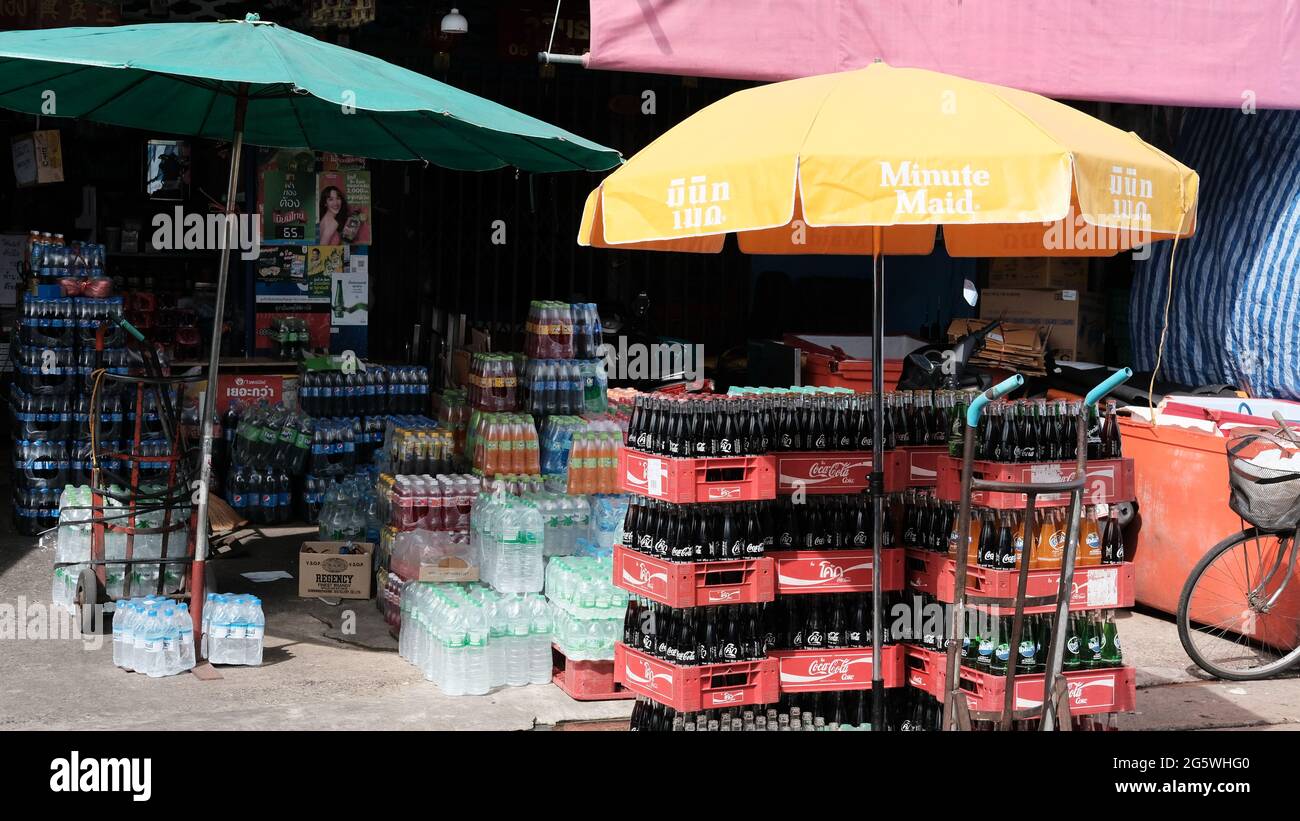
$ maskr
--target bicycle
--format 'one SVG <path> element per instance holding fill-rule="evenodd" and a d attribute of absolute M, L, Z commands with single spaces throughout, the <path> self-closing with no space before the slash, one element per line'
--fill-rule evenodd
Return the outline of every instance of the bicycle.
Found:
<path fill-rule="evenodd" d="M 1282 453 L 1300 454 L 1300 437 L 1275 413 L 1279 430 L 1249 429 L 1234 433 L 1227 446 L 1232 490 L 1231 505 L 1247 526 L 1213 546 L 1192 569 L 1180 596 L 1177 613 L 1178 636 L 1186 652 L 1201 669 L 1222 680 L 1250 681 L 1273 677 L 1300 663 L 1300 581 L 1296 581 L 1297 549 L 1297 515 L 1300 511 L 1300 473 L 1251 461 L 1250 447 L 1277 448 Z"/>

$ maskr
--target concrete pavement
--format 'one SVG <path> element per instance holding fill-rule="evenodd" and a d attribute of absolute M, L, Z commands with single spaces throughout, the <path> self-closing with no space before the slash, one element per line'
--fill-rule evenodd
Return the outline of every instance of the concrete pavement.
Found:
<path fill-rule="evenodd" d="M 110 640 L 95 648 L 74 639 L 0 639 L 0 729 L 463 729 L 504 730 L 554 726 L 572 722 L 626 719 L 632 702 L 574 702 L 551 684 L 502 689 L 483 697 L 447 697 L 398 657 L 380 614 L 371 601 L 345 602 L 337 606 L 297 597 L 294 580 L 255 584 L 239 574 L 251 570 L 296 570 L 294 555 L 301 535 L 255 541 L 245 557 L 213 562 L 219 592 L 252 592 L 263 598 L 268 617 L 265 662 L 261 668 L 222 667 L 220 681 L 202 681 L 190 674 L 155 680 L 113 667 Z M 1138 667 L 1137 712 L 1119 717 L 1120 729 L 1145 730 L 1200 729 L 1300 729 L 1300 681 L 1295 678 L 1248 684 L 1204 680 L 1183 652 L 1172 621 L 1154 614 L 1118 613 L 1126 660 Z M 50 598 L 52 552 L 39 549 L 33 539 L 15 535 L 6 522 L 0 535 L 0 605 L 45 602 Z"/>

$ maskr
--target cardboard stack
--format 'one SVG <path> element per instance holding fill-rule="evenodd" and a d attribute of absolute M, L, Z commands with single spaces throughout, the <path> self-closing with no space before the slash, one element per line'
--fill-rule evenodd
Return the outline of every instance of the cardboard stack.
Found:
<path fill-rule="evenodd" d="M 1001 326 L 991 332 L 985 337 L 983 347 L 971 358 L 971 365 L 1017 372 L 1027 376 L 1042 376 L 1046 373 L 1044 360 L 1048 339 L 1045 329 L 1040 326 L 1003 322 Z M 949 325 L 948 336 L 950 343 L 965 335 L 981 330 L 988 324 L 988 320 L 956 319 Z"/>
<path fill-rule="evenodd" d="M 990 261 L 989 286 L 981 294 L 980 315 L 983 320 L 1000 319 L 1042 328 L 1047 338 L 1047 347 L 1057 360 L 1100 362 L 1103 355 L 1105 309 L 1100 297 L 1087 292 L 1088 264 L 1085 258 L 1001 258 Z"/>

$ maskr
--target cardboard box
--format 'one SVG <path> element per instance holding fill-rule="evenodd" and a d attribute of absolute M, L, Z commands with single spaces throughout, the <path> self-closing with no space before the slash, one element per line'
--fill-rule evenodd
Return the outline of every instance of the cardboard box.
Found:
<path fill-rule="evenodd" d="M 367 599 L 371 597 L 373 574 L 373 544 L 362 543 L 307 541 L 301 545 L 299 553 L 299 596 L 356 599 Z M 349 553 L 340 553 L 345 546 Z"/>
<path fill-rule="evenodd" d="M 13 166 L 16 184 L 20 187 L 25 187 L 64 181 L 60 134 L 58 130 L 44 130 L 31 132 L 13 137 L 11 143 Z"/>
<path fill-rule="evenodd" d="M 1100 362 L 1103 353 L 1104 331 L 1104 306 L 1101 297 L 1074 290 L 984 289 L 980 298 L 980 319 L 1004 319 L 1019 323 L 1038 325 L 1048 327 L 1048 346 L 1057 360 Z"/>
<path fill-rule="evenodd" d="M 1032 258 L 1009 257 L 1005 258 L 995 258 L 990 261 L 988 279 L 990 288 L 1008 289 L 1013 288 L 1044 289 L 1068 289 L 1086 291 L 1088 284 L 1088 260 L 1083 258 L 1044 257 Z"/>

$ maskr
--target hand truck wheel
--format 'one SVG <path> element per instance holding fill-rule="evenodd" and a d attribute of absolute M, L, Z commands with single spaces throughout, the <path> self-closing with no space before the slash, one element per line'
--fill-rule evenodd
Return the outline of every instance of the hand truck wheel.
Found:
<path fill-rule="evenodd" d="M 97 575 L 91 568 L 84 568 L 79 575 L 74 601 L 77 606 L 77 612 L 80 623 L 80 628 L 83 635 L 93 635 L 102 624 L 95 619 L 95 611 L 101 600 L 102 592 Z"/>

